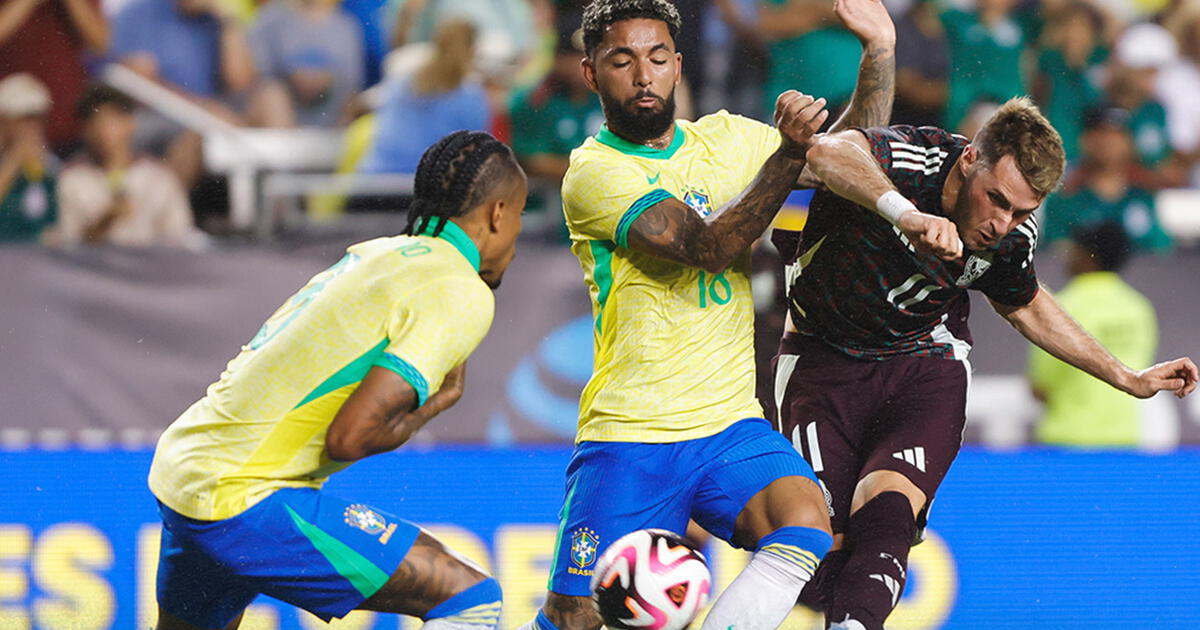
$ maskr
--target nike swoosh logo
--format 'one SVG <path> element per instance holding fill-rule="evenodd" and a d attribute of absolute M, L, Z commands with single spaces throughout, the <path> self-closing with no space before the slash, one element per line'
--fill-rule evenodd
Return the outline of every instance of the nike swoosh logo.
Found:
<path fill-rule="evenodd" d="M 653 178 L 647 177 L 648 184 L 652 185 L 657 184 L 660 178 L 661 173 L 656 173 Z"/>

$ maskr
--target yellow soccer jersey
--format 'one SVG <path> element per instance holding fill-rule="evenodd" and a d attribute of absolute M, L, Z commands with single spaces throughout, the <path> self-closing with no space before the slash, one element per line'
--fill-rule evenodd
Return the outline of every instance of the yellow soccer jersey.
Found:
<path fill-rule="evenodd" d="M 624 141 L 606 128 L 572 152 L 563 185 L 563 205 L 574 252 L 581 262 L 593 305 L 595 358 L 593 374 L 582 395 L 577 441 L 677 442 L 714 435 L 741 419 L 763 414 L 755 396 L 755 368 L 749 251 L 719 275 L 629 250 L 626 243 L 629 227 L 645 209 L 671 196 L 681 200 L 703 217 L 735 197 L 750 184 L 767 158 L 780 146 L 780 135 L 773 127 L 722 111 L 694 122 L 677 121 L 673 142 L 667 149 L 658 150 Z"/>
<path fill-rule="evenodd" d="M 416 390 L 420 405 L 439 388 L 447 372 L 468 357 L 486 334 L 494 314 L 493 294 L 478 275 L 479 252 L 466 233 L 449 221 L 440 236 L 399 236 L 375 239 L 351 246 L 340 262 L 315 276 L 275 312 L 199 401 L 168 427 L 158 442 L 149 477 L 150 489 L 160 501 L 184 516 L 205 521 L 234 517 L 280 487 L 320 487 L 329 475 L 349 465 L 329 459 L 323 446 L 327 429 L 339 408 L 373 365 L 400 373 Z"/>

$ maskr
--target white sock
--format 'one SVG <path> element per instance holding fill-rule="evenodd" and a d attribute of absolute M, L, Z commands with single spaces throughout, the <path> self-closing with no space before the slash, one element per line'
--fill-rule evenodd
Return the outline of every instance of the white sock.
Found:
<path fill-rule="evenodd" d="M 801 589 L 811 578 L 819 560 L 816 556 L 806 552 L 807 557 L 790 557 L 773 552 L 770 548 L 764 548 L 755 553 L 747 566 L 718 598 L 700 630 L 774 630 L 780 625 L 794 606 Z"/>
<path fill-rule="evenodd" d="M 420 630 L 489 630 L 496 627 L 496 623 L 491 623 L 481 622 L 477 620 L 469 620 L 451 617 L 445 618 L 432 619 L 425 622 Z"/>

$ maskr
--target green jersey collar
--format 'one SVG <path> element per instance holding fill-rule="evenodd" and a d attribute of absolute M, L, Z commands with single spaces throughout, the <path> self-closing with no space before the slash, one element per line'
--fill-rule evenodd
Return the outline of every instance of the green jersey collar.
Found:
<path fill-rule="evenodd" d="M 676 123 L 672 141 L 666 149 L 657 149 L 647 146 L 631 142 L 616 135 L 605 124 L 595 137 L 597 141 L 618 150 L 625 154 L 654 159 L 670 159 L 685 142 L 685 133 Z"/>
<path fill-rule="evenodd" d="M 478 248 L 464 230 L 452 221 L 447 219 L 438 237 L 448 242 L 455 247 L 474 268 L 478 273 L 480 269 L 480 254 Z M 418 235 L 432 236 L 439 219 L 437 217 L 427 218 L 415 232 Z"/>

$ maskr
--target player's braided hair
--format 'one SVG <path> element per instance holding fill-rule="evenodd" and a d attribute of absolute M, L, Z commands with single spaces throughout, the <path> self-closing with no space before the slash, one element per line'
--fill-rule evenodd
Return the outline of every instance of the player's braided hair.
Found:
<path fill-rule="evenodd" d="M 414 181 L 414 199 L 408 211 L 408 222 L 403 233 L 414 234 L 424 229 L 431 221 L 438 220 L 431 235 L 440 234 L 448 219 L 461 216 L 484 201 L 497 185 L 518 168 L 511 149 L 486 132 L 461 130 L 449 134 L 427 149 L 419 162 Z"/>
<path fill-rule="evenodd" d="M 585 53 L 590 57 L 603 38 L 605 30 L 614 23 L 628 19 L 645 18 L 659 20 L 666 23 L 672 40 L 676 38 L 681 27 L 681 17 L 675 6 L 667 0 L 594 0 L 585 8 L 582 19 L 582 27 Z"/>

